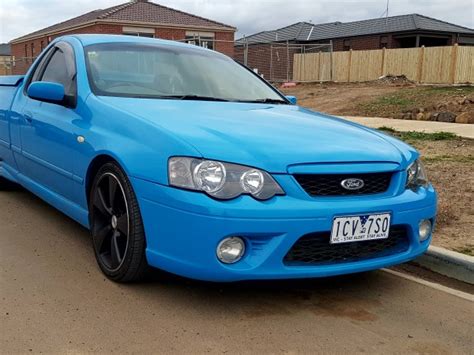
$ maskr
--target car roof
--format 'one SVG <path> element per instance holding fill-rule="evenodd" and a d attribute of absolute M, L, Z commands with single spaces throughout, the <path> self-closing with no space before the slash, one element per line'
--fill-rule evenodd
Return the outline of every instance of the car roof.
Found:
<path fill-rule="evenodd" d="M 68 35 L 60 37 L 56 40 L 66 40 L 69 38 L 75 38 L 81 42 L 83 46 L 87 46 L 95 44 L 112 43 L 135 43 L 139 44 L 160 45 L 170 46 L 177 47 L 191 47 L 194 49 L 205 51 L 211 51 L 205 48 L 177 41 L 168 40 L 153 38 L 142 37 L 125 35 L 114 35 L 92 34 L 82 34 L 80 35 Z"/>

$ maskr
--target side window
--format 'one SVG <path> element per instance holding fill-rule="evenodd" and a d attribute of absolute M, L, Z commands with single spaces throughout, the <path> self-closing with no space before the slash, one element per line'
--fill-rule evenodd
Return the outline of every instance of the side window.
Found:
<path fill-rule="evenodd" d="M 63 85 L 65 90 L 66 95 L 75 96 L 75 71 L 74 67 L 68 59 L 64 52 L 61 49 L 57 48 L 51 58 L 44 71 L 40 81 L 43 81 L 59 83 Z"/>
<path fill-rule="evenodd" d="M 49 58 L 51 53 L 54 49 L 50 49 L 47 53 L 45 53 L 38 64 L 34 69 L 34 71 L 30 77 L 28 83 L 28 87 L 31 82 L 38 81 L 40 76 L 41 76 L 42 70 L 44 68 L 45 64 Z"/>

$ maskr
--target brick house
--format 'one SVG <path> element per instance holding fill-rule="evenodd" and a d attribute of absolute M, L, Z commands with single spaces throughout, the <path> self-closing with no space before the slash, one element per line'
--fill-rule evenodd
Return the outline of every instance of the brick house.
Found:
<path fill-rule="evenodd" d="M 234 55 L 234 35 L 236 28 L 228 25 L 170 8 L 145 0 L 134 0 L 105 9 L 96 10 L 34 32 L 10 41 L 12 54 L 18 60 L 13 70 L 15 74 L 24 74 L 37 56 L 54 38 L 68 34 L 98 33 L 103 34 L 121 34 L 151 37 L 173 40 L 185 41 L 208 48 L 216 50 L 230 56 Z"/>
<path fill-rule="evenodd" d="M 382 49 L 383 48 L 405 48 L 425 46 L 445 46 L 457 43 L 461 45 L 474 45 L 474 30 L 418 14 L 405 15 L 343 23 L 337 22 L 322 24 L 316 24 L 305 22 L 300 22 L 275 30 L 265 31 L 237 40 L 235 46 L 235 58 L 242 62 L 246 61 L 249 67 L 256 68 L 265 76 L 269 78 L 276 73 L 281 77 L 285 77 L 283 72 L 287 72 L 288 63 L 292 67 L 293 54 L 300 53 L 302 45 L 332 44 L 333 51 Z M 276 56 L 284 59 L 279 61 L 275 60 Z M 329 50 L 330 46 L 327 47 L 320 50 Z M 289 49 L 283 48 L 289 43 Z M 246 54 L 245 46 L 249 46 Z M 282 50 L 278 50 L 279 44 Z"/>

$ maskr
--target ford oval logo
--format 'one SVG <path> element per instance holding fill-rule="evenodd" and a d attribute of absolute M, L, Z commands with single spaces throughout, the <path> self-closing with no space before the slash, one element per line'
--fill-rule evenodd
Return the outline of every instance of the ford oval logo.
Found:
<path fill-rule="evenodd" d="M 364 185 L 364 181 L 362 179 L 354 178 L 350 178 L 342 181 L 341 184 L 342 187 L 347 190 L 357 190 L 361 189 Z"/>

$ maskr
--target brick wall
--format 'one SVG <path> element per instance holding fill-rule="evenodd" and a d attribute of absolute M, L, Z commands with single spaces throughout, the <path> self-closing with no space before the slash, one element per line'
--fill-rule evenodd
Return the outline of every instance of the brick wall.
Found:
<path fill-rule="evenodd" d="M 185 38 L 186 30 L 182 29 L 170 28 L 169 29 L 165 28 L 156 28 L 155 31 L 155 37 L 158 38 L 170 40 L 182 40 Z"/>
<path fill-rule="evenodd" d="M 14 67 L 12 69 L 13 74 L 24 74 L 29 66 L 29 64 L 23 59 L 21 59 L 25 56 L 24 53 L 24 45 L 25 44 L 22 43 L 18 44 L 13 44 L 11 47 L 11 53 L 17 60 L 15 63 Z"/>
<path fill-rule="evenodd" d="M 381 35 L 375 35 L 373 36 L 366 36 L 347 38 L 341 39 L 343 38 L 333 40 L 333 45 L 334 51 L 344 51 L 344 42 L 348 41 L 351 50 L 361 50 L 380 49 L 380 45 Z M 387 44 L 387 48 L 392 48 L 392 35 L 383 35 L 386 36 L 388 41 Z"/>
<path fill-rule="evenodd" d="M 50 41 L 61 36 L 71 34 L 85 34 L 89 33 L 98 34 L 122 34 L 123 25 L 105 24 L 96 24 L 93 25 L 61 33 L 50 37 L 46 36 L 33 40 L 20 43 L 12 44 L 12 54 L 17 60 L 13 70 L 13 74 L 25 74 L 34 60 L 31 58 L 36 58 L 41 52 L 41 48 L 46 48 Z M 216 32 L 215 37 L 217 41 L 215 49 L 229 56 L 233 56 L 234 52 L 233 40 L 235 34 L 231 32 Z M 185 37 L 186 30 L 177 28 L 155 28 L 155 37 L 158 38 L 173 40 L 183 40 Z M 32 43 L 34 50 L 32 54 Z M 230 41 L 228 42 L 218 42 L 220 41 Z M 25 52 L 25 44 L 26 46 L 26 55 Z"/>
<path fill-rule="evenodd" d="M 215 35 L 215 50 L 225 54 L 231 57 L 234 57 L 234 33 L 232 32 L 216 32 Z"/>
<path fill-rule="evenodd" d="M 400 40 L 396 38 L 390 34 L 384 34 L 382 35 L 364 36 L 340 39 L 333 40 L 334 51 L 340 51 L 344 50 L 344 41 L 348 41 L 349 46 L 353 50 L 364 50 L 381 49 L 381 37 L 387 37 L 387 42 L 386 48 L 400 48 L 401 46 Z M 450 36 L 446 45 L 453 45 L 456 41 L 456 35 Z M 420 34 L 422 38 L 424 34 Z"/>

